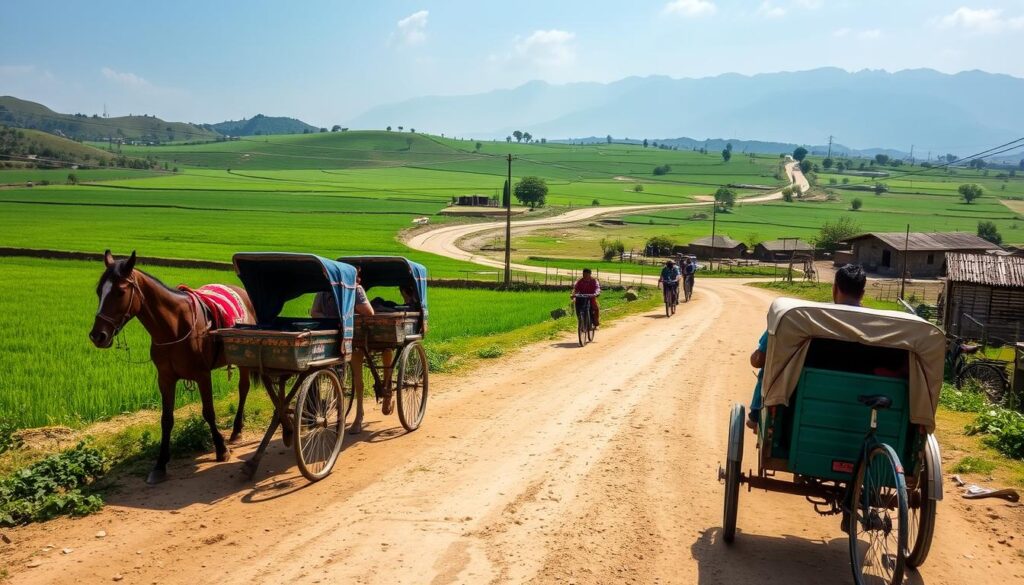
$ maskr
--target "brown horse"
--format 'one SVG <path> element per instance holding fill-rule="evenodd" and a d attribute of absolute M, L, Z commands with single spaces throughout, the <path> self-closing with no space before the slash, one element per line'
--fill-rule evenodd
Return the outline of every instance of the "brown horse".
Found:
<path fill-rule="evenodd" d="M 209 333 L 215 326 L 202 307 L 191 295 L 169 288 L 155 278 L 135 268 L 136 256 L 134 250 L 129 258 L 116 260 L 108 249 L 104 255 L 105 269 L 97 285 L 98 309 L 89 338 L 97 348 L 110 348 L 115 337 L 131 319 L 137 317 L 151 337 L 150 356 L 158 371 L 158 382 L 162 400 L 161 441 L 158 459 L 146 482 L 154 485 L 167 479 L 166 466 L 170 458 L 170 439 L 174 421 L 175 392 L 179 379 L 197 382 L 202 404 L 202 414 L 210 429 L 218 461 L 225 461 L 231 453 L 217 427 L 213 404 L 211 370 L 225 366 L 223 347 L 220 340 Z M 235 417 L 231 441 L 237 440 L 242 429 L 244 402 L 250 386 L 250 376 L 247 370 L 241 368 L 239 378 L 239 407 Z M 254 312 L 247 293 L 238 287 L 230 287 L 241 297 L 251 318 Z"/>

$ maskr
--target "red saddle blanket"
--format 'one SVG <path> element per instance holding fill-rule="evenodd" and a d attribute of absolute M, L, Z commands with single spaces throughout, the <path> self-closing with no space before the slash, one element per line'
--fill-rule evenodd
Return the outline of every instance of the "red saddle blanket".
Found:
<path fill-rule="evenodd" d="M 249 315 L 244 302 L 238 293 L 228 286 L 217 284 L 204 285 L 198 289 L 192 289 L 186 285 L 179 285 L 178 289 L 191 295 L 204 305 L 211 314 L 216 328 L 232 327 L 239 322 L 249 322 Z"/>

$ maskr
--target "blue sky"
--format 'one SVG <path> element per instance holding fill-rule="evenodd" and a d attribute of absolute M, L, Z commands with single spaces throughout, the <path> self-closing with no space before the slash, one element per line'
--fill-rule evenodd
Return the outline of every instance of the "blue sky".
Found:
<path fill-rule="evenodd" d="M 933 0 L 673 0 L 620 2 L 551 0 L 410 2 L 252 1 L 177 1 L 158 4 L 100 0 L 96 2 L 9 2 L 0 14 L 0 93 L 40 101 L 61 112 L 99 113 L 105 102 L 112 115 L 148 113 L 172 120 L 212 122 L 264 114 L 295 116 L 321 126 L 342 123 L 374 105 L 425 95 L 472 93 L 515 86 L 535 78 L 551 82 L 610 81 L 633 75 L 699 77 L 731 72 L 747 74 L 835 66 L 851 70 L 929 67 L 947 72 L 975 69 L 1024 76 L 1024 0 L 957 1 Z"/>

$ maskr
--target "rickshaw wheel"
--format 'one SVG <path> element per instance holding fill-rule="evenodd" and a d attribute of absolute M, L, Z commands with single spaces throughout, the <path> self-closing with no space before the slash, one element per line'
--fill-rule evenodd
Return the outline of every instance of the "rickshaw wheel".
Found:
<path fill-rule="evenodd" d="M 329 475 L 341 449 L 345 435 L 345 398 L 340 379 L 333 369 L 327 368 L 315 372 L 304 380 L 299 390 L 295 406 L 294 422 L 295 434 L 294 448 L 299 471 L 310 481 L 317 481 Z"/>
<path fill-rule="evenodd" d="M 911 547 L 907 556 L 907 565 L 915 568 L 923 565 L 929 552 L 933 537 L 937 510 L 937 501 L 929 498 L 930 484 L 933 470 L 929 468 L 929 461 L 940 461 L 936 443 L 933 436 L 929 435 L 925 442 L 924 451 L 920 454 L 921 460 L 917 470 L 917 476 L 913 491 L 908 494 L 910 501 L 917 505 L 909 506 L 908 543 Z"/>
<path fill-rule="evenodd" d="M 424 349 L 421 343 L 417 341 L 408 345 L 403 349 L 399 358 L 397 393 L 397 407 L 399 420 L 404 428 L 410 432 L 415 431 L 420 425 L 424 416 L 428 399 L 429 381 L 429 367 Z"/>
<path fill-rule="evenodd" d="M 744 422 L 745 413 L 742 405 L 734 404 L 730 414 L 729 439 L 724 473 L 725 491 L 723 522 L 723 540 L 727 543 L 733 542 L 735 534 L 738 509 L 738 497 L 739 493 L 745 423 Z"/>
<path fill-rule="evenodd" d="M 908 505 L 905 478 L 898 458 L 890 446 L 882 444 L 874 446 L 859 464 L 850 499 L 851 505 L 848 534 L 852 570 L 856 585 L 872 585 L 877 584 L 900 585 L 903 581 L 907 550 Z"/>

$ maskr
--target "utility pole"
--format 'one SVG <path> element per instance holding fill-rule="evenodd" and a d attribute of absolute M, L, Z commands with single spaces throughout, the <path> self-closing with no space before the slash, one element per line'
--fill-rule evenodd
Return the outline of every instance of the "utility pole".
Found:
<path fill-rule="evenodd" d="M 900 292 L 899 297 L 902 301 L 904 297 L 906 274 L 907 270 L 908 260 L 909 236 L 910 230 L 910 224 L 907 224 L 905 243 L 900 283 Z"/>
<path fill-rule="evenodd" d="M 709 270 L 713 270 L 713 265 L 715 257 L 715 246 L 716 242 L 715 238 L 716 234 L 717 203 L 717 199 L 713 201 L 713 223 L 711 241 L 711 257 L 709 263 Z"/>
<path fill-rule="evenodd" d="M 826 158 L 831 158 L 831 152 L 833 140 L 833 136 L 831 134 L 829 137 L 828 149 L 828 153 Z"/>
<path fill-rule="evenodd" d="M 507 179 L 505 187 L 506 221 L 504 284 L 507 289 L 511 283 L 511 264 L 510 260 L 511 250 L 511 192 L 512 188 L 511 179 L 512 178 L 511 171 L 513 157 L 511 153 L 507 155 L 508 170 Z"/>
<path fill-rule="evenodd" d="M 912 144 L 910 151 L 910 163 L 913 167 L 914 161 L 914 145 Z"/>

